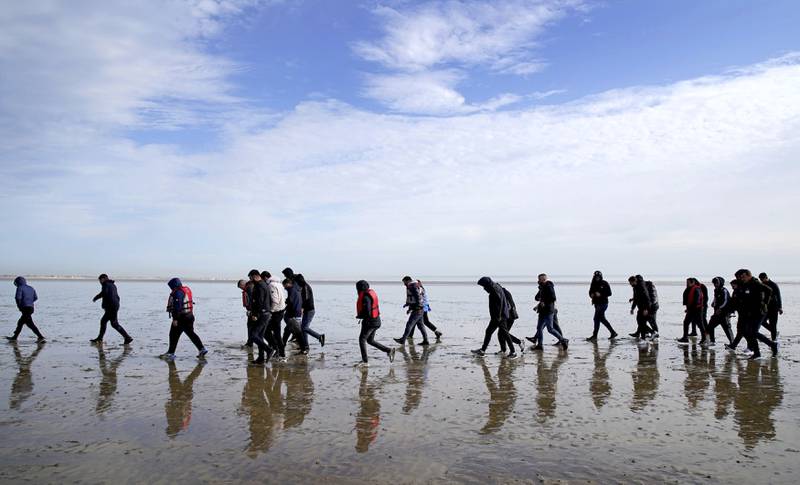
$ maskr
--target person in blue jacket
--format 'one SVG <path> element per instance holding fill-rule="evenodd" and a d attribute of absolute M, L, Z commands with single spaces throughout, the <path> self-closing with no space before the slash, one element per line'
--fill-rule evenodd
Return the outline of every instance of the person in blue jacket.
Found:
<path fill-rule="evenodd" d="M 108 275 L 102 274 L 97 278 L 101 286 L 101 291 L 93 298 L 93 302 L 101 299 L 101 307 L 105 311 L 100 321 L 100 327 L 98 336 L 94 339 L 89 340 L 92 343 L 102 343 L 109 321 L 112 327 L 123 337 L 125 346 L 133 341 L 133 339 L 118 322 L 118 314 L 120 307 L 120 300 L 114 280 L 109 279 Z"/>
<path fill-rule="evenodd" d="M 45 342 L 45 339 L 35 324 L 32 318 L 34 311 L 34 304 L 38 299 L 35 289 L 27 284 L 26 279 L 21 276 L 17 276 L 13 283 L 17 288 L 15 296 L 16 304 L 21 314 L 14 332 L 13 336 L 5 337 L 10 341 L 16 341 L 21 331 L 23 326 L 27 325 L 34 333 L 38 339 L 37 341 L 41 343 Z"/>
<path fill-rule="evenodd" d="M 172 320 L 169 336 L 169 347 L 167 353 L 160 355 L 164 359 L 170 361 L 174 360 L 177 344 L 182 333 L 186 334 L 199 351 L 198 358 L 202 358 L 209 352 L 204 346 L 199 336 L 195 333 L 194 328 L 195 317 L 193 313 L 193 307 L 194 303 L 191 290 L 189 287 L 183 285 L 179 278 L 171 278 L 167 284 L 171 290 L 166 309 Z"/>

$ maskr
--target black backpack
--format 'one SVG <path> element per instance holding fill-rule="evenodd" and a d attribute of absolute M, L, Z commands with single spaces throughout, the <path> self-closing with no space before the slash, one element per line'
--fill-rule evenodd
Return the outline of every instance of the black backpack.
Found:
<path fill-rule="evenodd" d="M 656 288 L 652 281 L 646 281 L 645 284 L 651 303 L 651 308 L 655 310 L 659 308 L 658 296 Z"/>

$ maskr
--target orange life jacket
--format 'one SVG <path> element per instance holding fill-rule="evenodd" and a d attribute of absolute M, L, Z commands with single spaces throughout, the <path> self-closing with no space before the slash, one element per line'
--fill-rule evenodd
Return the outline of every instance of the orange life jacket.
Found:
<path fill-rule="evenodd" d="M 369 310 L 369 316 L 374 319 L 379 317 L 380 313 L 379 308 L 379 304 L 377 295 L 374 290 L 368 289 L 365 291 L 359 292 L 357 303 L 357 315 L 362 315 L 367 309 L 364 308 L 364 298 L 365 294 L 368 294 L 372 302 L 372 306 Z"/>
<path fill-rule="evenodd" d="M 172 290 L 169 297 L 167 305 L 168 310 L 171 312 L 173 311 L 173 304 L 174 294 L 177 290 L 181 290 L 184 294 L 183 307 L 181 313 L 184 314 L 193 314 L 193 303 L 192 292 L 190 288 L 186 286 L 182 286 Z"/>

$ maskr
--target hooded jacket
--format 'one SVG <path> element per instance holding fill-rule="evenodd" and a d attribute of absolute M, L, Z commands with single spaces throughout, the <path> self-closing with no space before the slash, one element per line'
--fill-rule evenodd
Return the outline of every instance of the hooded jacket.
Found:
<path fill-rule="evenodd" d="M 295 275 L 293 280 L 295 284 L 299 286 L 300 293 L 302 298 L 302 307 L 304 312 L 315 311 L 314 297 L 312 287 L 306 281 L 302 274 Z"/>
<path fill-rule="evenodd" d="M 774 281 L 770 280 L 765 283 L 761 283 L 771 289 L 771 295 L 768 306 L 769 310 L 773 311 L 782 310 L 782 303 L 780 290 L 778 285 Z"/>
<path fill-rule="evenodd" d="M 166 310 L 174 317 L 184 314 L 185 303 L 186 295 L 182 289 L 183 285 L 180 279 L 176 277 L 169 280 L 167 284 L 172 291 L 170 298 L 170 302 Z"/>
<path fill-rule="evenodd" d="M 105 310 L 110 310 L 115 311 L 120 309 L 120 300 L 114 280 L 106 279 L 101 285 L 101 291 L 95 297 L 95 299 L 101 299 L 101 307 Z"/>
<path fill-rule="evenodd" d="M 286 288 L 287 293 L 285 318 L 300 318 L 302 315 L 302 306 L 303 302 L 298 286 L 294 284 Z"/>
<path fill-rule="evenodd" d="M 728 313 L 730 302 L 730 294 L 725 287 L 725 280 L 721 277 L 716 277 L 712 279 L 712 283 L 714 283 L 714 299 L 712 303 L 712 308 L 723 313 Z"/>
<path fill-rule="evenodd" d="M 17 287 L 15 297 L 16 302 L 18 309 L 29 308 L 33 308 L 35 303 L 38 299 L 35 289 L 27 284 L 26 279 L 21 276 L 15 278 L 13 283 Z"/>
<path fill-rule="evenodd" d="M 423 309 L 423 297 L 421 289 L 417 282 L 411 281 L 406 287 L 406 306 L 412 311 L 419 311 Z"/>
<path fill-rule="evenodd" d="M 556 295 L 553 282 L 548 280 L 544 283 L 540 283 L 538 287 L 538 291 L 534 298 L 540 303 L 537 307 L 540 315 L 548 315 L 555 311 Z"/>
<path fill-rule="evenodd" d="M 767 311 L 767 307 L 770 297 L 771 289 L 753 277 L 746 283 L 740 283 L 737 293 L 737 310 L 740 316 L 744 316 L 745 318 L 760 319 Z"/>
<path fill-rule="evenodd" d="M 285 297 L 285 292 L 283 286 L 277 278 L 271 277 L 267 282 L 269 290 L 269 311 L 273 313 L 285 310 L 286 306 Z"/>
<path fill-rule="evenodd" d="M 609 304 L 609 298 L 612 294 L 610 287 L 607 281 L 604 280 L 601 272 L 597 272 L 590 283 L 589 294 L 594 305 L 603 304 Z M 599 294 L 599 296 L 595 296 L 595 292 Z"/>
<path fill-rule="evenodd" d="M 270 304 L 269 289 L 267 283 L 262 279 L 257 281 L 253 282 L 252 286 L 249 311 L 250 310 L 251 315 L 257 317 L 270 313 Z"/>
<path fill-rule="evenodd" d="M 650 308 L 653 312 L 659 310 L 659 302 L 657 289 L 654 283 L 648 280 L 649 281 L 645 281 L 645 287 L 650 300 Z"/>
<path fill-rule="evenodd" d="M 633 288 L 633 294 L 631 310 L 638 308 L 641 311 L 651 311 L 652 303 L 648 290 L 643 280 L 641 281 L 637 280 Z"/>
<path fill-rule="evenodd" d="M 370 286 L 368 282 L 364 280 L 359 280 L 356 284 L 358 295 L 362 302 L 361 306 L 358 310 L 356 318 L 361 319 L 367 322 L 379 322 L 380 316 L 373 318 L 370 312 L 373 307 L 374 303 L 373 299 L 370 294 L 375 292 L 370 292 Z"/>
<path fill-rule="evenodd" d="M 502 287 L 498 284 L 492 281 L 490 277 L 484 276 L 478 280 L 478 284 L 489 294 L 489 307 L 490 319 L 494 322 L 507 321 L 509 317 L 509 307 Z"/>

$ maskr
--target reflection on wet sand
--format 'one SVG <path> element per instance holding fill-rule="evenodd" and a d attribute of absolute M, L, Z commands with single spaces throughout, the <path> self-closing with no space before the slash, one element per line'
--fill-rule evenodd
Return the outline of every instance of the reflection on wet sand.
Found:
<path fill-rule="evenodd" d="M 380 401 L 377 394 L 380 390 L 393 376 L 393 370 L 389 369 L 389 374 L 383 379 L 376 383 L 369 383 L 369 367 L 364 367 L 359 370 L 361 374 L 359 388 L 359 409 L 356 415 L 356 443 L 355 448 L 358 453 L 364 453 L 368 451 L 371 444 L 377 439 L 380 422 Z"/>
<path fill-rule="evenodd" d="M 11 409 L 19 409 L 22 404 L 29 398 L 33 390 L 33 383 L 31 369 L 33 362 L 44 347 L 45 343 L 38 343 L 35 349 L 26 357 L 23 356 L 16 341 L 12 341 L 11 343 L 15 360 L 18 367 L 18 371 L 12 383 L 9 399 L 9 405 Z"/>
<path fill-rule="evenodd" d="M 285 407 L 281 389 L 284 369 L 282 367 L 270 368 L 255 365 L 247 367 L 247 380 L 242 392 L 241 410 L 249 416 L 250 441 L 247 448 L 247 456 L 254 457 L 261 453 L 269 450 L 273 443 L 275 431 L 282 425 L 283 415 Z"/>
<path fill-rule="evenodd" d="M 109 362 L 101 343 L 95 345 L 98 351 L 98 360 L 101 373 L 101 381 L 99 387 L 96 409 L 96 414 L 101 414 L 108 410 L 111 406 L 117 389 L 117 371 L 122 362 L 130 354 L 130 346 L 125 346 L 121 354 Z"/>
<path fill-rule="evenodd" d="M 748 450 L 752 449 L 761 441 L 768 441 L 775 438 L 776 432 L 772 412 L 783 402 L 783 388 L 779 372 L 779 364 L 777 359 L 770 359 L 768 363 L 762 363 L 758 361 L 746 361 L 736 360 L 738 379 L 738 389 L 734 397 L 734 420 L 739 428 L 739 435 Z"/>
<path fill-rule="evenodd" d="M 733 369 L 736 359 L 736 355 L 732 352 L 725 352 L 723 365 L 719 371 L 716 367 L 716 353 L 712 353 L 709 364 L 715 384 L 714 386 L 716 407 L 715 408 L 715 419 L 723 419 L 728 415 L 734 399 L 737 390 L 736 385 L 732 379 Z"/>
<path fill-rule="evenodd" d="M 170 392 L 170 396 L 165 405 L 165 411 L 167 423 L 166 433 L 170 438 L 174 438 L 179 433 L 187 429 L 191 421 L 193 393 L 193 386 L 196 380 L 200 375 L 204 366 L 205 362 L 201 360 L 187 377 L 181 381 L 175 362 L 171 361 L 168 362 L 169 370 L 169 375 L 168 379 Z"/>
<path fill-rule="evenodd" d="M 479 359 L 482 369 L 486 385 L 489 392 L 489 411 L 487 421 L 480 431 L 481 434 L 490 434 L 496 432 L 501 429 L 512 412 L 516 401 L 517 394 L 513 379 L 513 373 L 516 368 L 517 361 L 506 359 L 501 359 L 497 372 L 497 382 L 493 379 L 484 359 Z"/>
<path fill-rule="evenodd" d="M 633 394 L 630 409 L 635 412 L 643 410 L 655 397 L 658 391 L 660 376 L 657 360 L 658 356 L 658 343 L 640 343 L 638 347 L 638 358 L 636 368 L 631 372 L 633 383 Z"/>
<path fill-rule="evenodd" d="M 558 353 L 549 366 L 546 365 L 543 352 L 537 352 L 537 379 L 536 383 L 537 391 L 537 420 L 541 423 L 545 422 L 555 416 L 558 373 L 560 367 L 567 359 L 568 355 L 566 351 L 559 349 Z"/>
<path fill-rule="evenodd" d="M 606 363 L 616 344 L 616 340 L 611 340 L 608 348 L 602 353 L 597 342 L 593 342 L 593 352 L 594 368 L 590 384 L 590 390 L 595 407 L 599 410 L 605 405 L 611 393 L 611 384 L 609 378 L 609 374 Z"/>
<path fill-rule="evenodd" d="M 428 372 L 428 358 L 435 350 L 436 344 L 427 346 L 423 346 L 422 355 L 418 352 L 416 346 L 410 344 L 408 351 L 403 345 L 399 349 L 406 363 L 407 386 L 405 400 L 402 410 L 404 414 L 409 414 L 418 407 L 422 399 L 423 391 Z"/>
<path fill-rule="evenodd" d="M 311 376 L 311 368 L 309 363 L 305 362 L 291 365 L 285 369 L 286 397 L 285 424 L 286 429 L 301 425 L 306 417 L 311 411 L 314 398 L 314 386 Z"/>
<path fill-rule="evenodd" d="M 693 343 L 690 345 L 684 346 L 682 350 L 684 366 L 686 373 L 686 377 L 684 383 L 684 390 L 688 405 L 690 410 L 696 409 L 699 403 L 703 400 L 710 385 L 710 370 L 708 362 L 708 357 L 709 353 L 706 348 L 700 346 Z"/>

